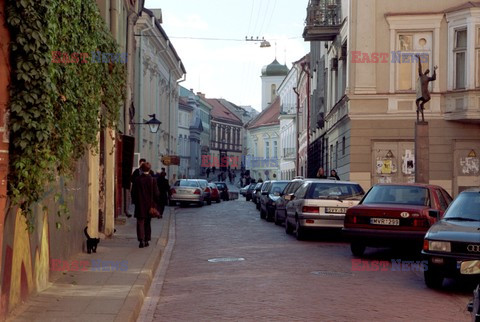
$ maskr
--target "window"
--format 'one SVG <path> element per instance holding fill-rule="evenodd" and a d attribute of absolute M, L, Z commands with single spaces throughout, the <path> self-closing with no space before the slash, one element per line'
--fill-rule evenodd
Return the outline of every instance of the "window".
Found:
<path fill-rule="evenodd" d="M 465 29 L 463 30 L 456 30 L 455 33 L 454 56 L 455 63 L 455 71 L 454 76 L 455 82 L 454 89 L 466 89 L 466 61 L 467 39 L 467 30 Z"/>
<path fill-rule="evenodd" d="M 254 157 L 257 157 L 258 155 L 258 144 L 259 143 L 255 142 L 254 147 Z"/>
<path fill-rule="evenodd" d="M 268 158 L 266 159 L 270 158 L 270 145 L 269 143 L 271 142 L 266 141 L 265 144 L 265 158 Z"/>
<path fill-rule="evenodd" d="M 342 139 L 342 155 L 344 156 L 346 153 L 346 139 L 344 136 Z"/>
<path fill-rule="evenodd" d="M 274 159 L 278 158 L 278 145 L 277 141 L 274 141 L 273 144 L 273 158 L 276 158 Z"/>
<path fill-rule="evenodd" d="M 480 87 L 480 28 L 478 28 L 477 31 L 476 50 L 475 49 L 476 55 L 476 86 L 477 88 Z"/>
<path fill-rule="evenodd" d="M 275 100 L 276 94 L 276 84 L 272 84 L 271 87 L 271 98 L 270 102 L 273 102 L 274 98 Z"/>
<path fill-rule="evenodd" d="M 418 60 L 415 55 L 421 55 L 422 71 L 423 73 L 427 69 L 431 69 L 430 65 L 431 61 L 432 35 L 431 33 L 411 33 L 407 34 L 402 33 L 397 36 L 396 52 L 392 54 L 391 63 L 396 65 L 397 75 L 397 90 L 402 91 L 412 91 L 416 89 L 418 76 Z M 432 72 L 430 74 L 431 77 Z"/>
<path fill-rule="evenodd" d="M 339 145 L 337 140 L 335 148 L 335 165 L 336 163 L 335 167 L 338 168 L 338 149 Z"/>
<path fill-rule="evenodd" d="M 448 204 L 441 192 L 440 190 L 436 189 L 435 188 L 435 192 L 439 201 L 441 209 L 441 210 L 445 211 L 448 206 Z"/>

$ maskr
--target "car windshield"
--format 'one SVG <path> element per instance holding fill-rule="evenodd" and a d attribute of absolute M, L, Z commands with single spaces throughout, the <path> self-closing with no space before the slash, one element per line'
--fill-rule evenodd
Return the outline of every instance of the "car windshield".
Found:
<path fill-rule="evenodd" d="M 362 203 L 365 204 L 402 204 L 426 206 L 430 205 L 429 191 L 426 187 L 393 185 L 378 185 L 371 188 L 371 190 L 367 194 Z"/>
<path fill-rule="evenodd" d="M 270 188 L 270 194 L 280 194 L 284 189 L 288 183 L 289 182 L 274 182 Z"/>
<path fill-rule="evenodd" d="M 364 196 L 364 192 L 360 185 L 356 184 L 340 184 L 333 182 L 313 182 L 305 198 L 306 199 L 359 199 Z"/>
<path fill-rule="evenodd" d="M 188 187 L 198 187 L 198 183 L 195 181 L 189 181 L 183 180 L 181 181 L 177 181 L 175 184 L 175 186 Z"/>
<path fill-rule="evenodd" d="M 480 221 L 480 192 L 461 192 L 458 196 L 452 203 L 447 210 L 444 219 L 446 220 L 450 219 L 467 220 L 471 220 Z"/>

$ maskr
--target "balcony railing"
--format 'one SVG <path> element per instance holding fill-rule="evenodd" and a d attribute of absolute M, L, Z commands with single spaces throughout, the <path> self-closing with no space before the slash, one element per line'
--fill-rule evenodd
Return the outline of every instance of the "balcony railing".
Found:
<path fill-rule="evenodd" d="M 306 25 L 304 30 L 303 37 L 306 41 L 332 41 L 339 34 L 342 21 L 341 12 L 341 0 L 311 0 L 307 8 L 307 14 Z"/>

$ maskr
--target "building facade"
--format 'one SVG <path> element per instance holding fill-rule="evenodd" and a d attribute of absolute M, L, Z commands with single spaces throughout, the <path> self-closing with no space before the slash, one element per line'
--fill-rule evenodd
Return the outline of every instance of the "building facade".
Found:
<path fill-rule="evenodd" d="M 297 86 L 298 78 L 297 68 L 292 67 L 278 89 L 278 95 L 280 99 L 279 128 L 280 144 L 279 174 L 280 172 L 279 179 L 285 179 L 292 180 L 296 175 L 296 157 L 297 133 L 296 129 L 297 97 L 294 90 Z"/>
<path fill-rule="evenodd" d="M 149 120 L 152 114 L 162 122 L 157 133 L 150 133 L 149 126 L 139 125 L 130 125 L 135 127 L 134 131 L 136 140 L 135 151 L 139 157 L 144 158 L 151 163 L 154 170 L 158 170 L 162 167 L 166 167 L 167 176 L 171 180 L 178 171 L 178 165 L 162 163 L 162 157 L 177 155 L 178 121 L 179 82 L 186 72 L 180 58 L 160 23 L 158 10 L 143 10 L 135 26 L 136 43 L 138 55 L 136 61 L 136 85 L 133 123 L 143 123 Z"/>
<path fill-rule="evenodd" d="M 467 187 L 480 185 L 479 161 L 480 138 L 480 62 L 479 58 L 480 10 L 478 3 L 453 0 L 428 0 L 416 3 L 415 9 L 410 8 L 409 3 L 385 1 L 336 1 L 333 6 L 325 1 L 311 0 L 307 9 L 307 24 L 303 35 L 306 41 L 311 41 L 313 56 L 310 63 L 313 79 L 320 78 L 322 72 L 317 63 L 324 59 L 324 89 L 315 96 L 318 113 L 313 121 L 320 125 L 317 131 L 310 136 L 320 149 L 321 165 L 327 169 L 336 168 L 341 178 L 359 182 L 365 189 L 380 182 L 415 182 L 415 165 L 416 94 L 419 62 L 415 55 L 421 55 L 422 68 L 432 72 L 437 65 L 436 80 L 430 84 L 431 100 L 425 106 L 425 118 L 427 122 L 428 140 L 426 182 L 442 186 L 454 196 Z"/>
<path fill-rule="evenodd" d="M 230 166 L 230 169 L 240 170 L 242 157 L 243 143 L 243 139 L 242 134 L 243 124 L 241 120 L 225 106 L 222 104 L 222 100 L 206 98 L 205 101 L 212 107 L 211 114 L 211 132 L 210 157 L 207 161 L 201 163 L 206 167 L 214 168 L 218 171 L 227 171 Z M 218 172 L 215 173 L 217 176 Z"/>

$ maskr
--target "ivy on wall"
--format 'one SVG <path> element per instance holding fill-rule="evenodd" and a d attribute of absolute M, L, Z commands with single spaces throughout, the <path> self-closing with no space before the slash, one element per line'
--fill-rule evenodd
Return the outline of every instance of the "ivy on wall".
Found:
<path fill-rule="evenodd" d="M 97 147 L 98 133 L 105 128 L 115 126 L 124 96 L 126 77 L 126 68 L 122 62 L 93 62 L 91 57 L 78 60 L 62 59 L 58 64 L 52 56 L 54 52 L 62 52 L 69 56 L 73 53 L 86 53 L 90 57 L 92 52 L 117 53 L 118 47 L 104 21 L 100 15 L 95 0 L 7 0 L 6 12 L 7 22 L 11 37 L 11 74 L 9 112 L 10 150 L 10 165 L 8 181 L 8 191 L 12 204 L 19 206 L 27 217 L 30 228 L 33 224 L 32 206 L 41 199 L 48 184 L 56 180 L 58 175 L 70 177 L 74 171 L 76 161 L 88 151 Z"/>

